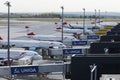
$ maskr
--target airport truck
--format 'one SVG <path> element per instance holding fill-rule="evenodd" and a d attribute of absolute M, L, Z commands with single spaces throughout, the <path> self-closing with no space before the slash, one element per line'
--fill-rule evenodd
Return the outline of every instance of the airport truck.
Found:
<path fill-rule="evenodd" d="M 33 63 L 32 57 L 30 56 L 26 56 L 18 60 L 18 64 L 21 65 L 29 65 Z"/>

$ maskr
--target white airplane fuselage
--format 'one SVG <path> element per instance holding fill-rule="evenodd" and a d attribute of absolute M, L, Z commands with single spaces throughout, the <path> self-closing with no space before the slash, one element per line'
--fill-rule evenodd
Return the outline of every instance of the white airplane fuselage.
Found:
<path fill-rule="evenodd" d="M 60 36 L 47 35 L 34 35 L 32 36 L 28 36 L 31 38 L 36 40 L 49 41 L 62 41 L 62 37 Z M 63 40 L 66 41 L 74 41 L 79 40 L 71 36 L 63 36 Z"/>
<path fill-rule="evenodd" d="M 43 48 L 56 47 L 61 48 L 66 47 L 63 43 L 59 42 L 46 41 L 42 41 L 28 40 L 10 40 L 10 46 L 13 47 L 11 46 L 19 47 L 28 48 L 32 47 L 39 48 Z M 6 40 L 0 40 L 0 45 L 8 46 L 6 45 L 8 45 L 8 41 Z"/>
<path fill-rule="evenodd" d="M 75 29 L 63 28 L 63 32 L 66 33 L 80 34 L 84 32 L 83 31 L 79 29 Z M 56 31 L 62 32 L 62 29 L 57 29 Z"/>
<path fill-rule="evenodd" d="M 73 29 L 84 29 L 84 28 L 91 29 L 96 25 L 94 24 L 85 24 L 83 28 L 83 25 L 84 24 L 70 24 L 69 27 Z"/>
<path fill-rule="evenodd" d="M 63 32 L 66 33 L 67 33 L 80 34 L 82 34 L 85 30 L 85 33 L 94 34 L 91 30 L 85 29 L 86 30 L 80 29 L 75 29 L 63 28 Z M 62 32 L 62 29 L 58 29 L 55 31 L 59 31 Z"/>
<path fill-rule="evenodd" d="M 42 55 L 41 57 L 37 52 L 33 51 L 23 50 L 10 50 L 10 58 L 14 59 L 18 59 L 22 58 L 26 56 L 31 56 L 33 60 L 38 60 L 42 59 Z M 0 57 L 3 58 L 8 58 L 8 50 L 6 49 L 0 49 Z"/>

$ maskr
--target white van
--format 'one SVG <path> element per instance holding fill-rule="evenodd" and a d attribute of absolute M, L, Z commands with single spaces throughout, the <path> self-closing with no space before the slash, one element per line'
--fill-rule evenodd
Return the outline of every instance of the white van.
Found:
<path fill-rule="evenodd" d="M 21 65 L 28 65 L 32 64 L 33 60 L 32 61 L 32 56 L 26 56 L 18 60 L 18 64 Z"/>

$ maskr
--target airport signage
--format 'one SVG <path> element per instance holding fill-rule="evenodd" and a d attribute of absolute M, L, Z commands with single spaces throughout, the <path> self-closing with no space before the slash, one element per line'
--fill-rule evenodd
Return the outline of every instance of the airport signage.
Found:
<path fill-rule="evenodd" d="M 63 49 L 63 54 L 82 54 L 82 49 Z"/>
<path fill-rule="evenodd" d="M 89 35 L 88 34 L 87 39 L 99 39 L 99 36 L 97 35 Z"/>
<path fill-rule="evenodd" d="M 11 67 L 11 73 L 12 75 L 17 74 L 34 74 L 38 73 L 39 69 L 38 66 L 23 66 L 21 67 Z"/>
<path fill-rule="evenodd" d="M 72 41 L 72 45 L 75 46 L 86 45 L 87 45 L 87 41 Z"/>

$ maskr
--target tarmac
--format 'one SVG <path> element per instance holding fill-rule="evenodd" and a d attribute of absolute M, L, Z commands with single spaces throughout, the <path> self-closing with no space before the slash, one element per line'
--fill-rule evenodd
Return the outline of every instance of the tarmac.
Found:
<path fill-rule="evenodd" d="M 17 40 L 22 39 L 24 40 L 25 39 L 29 40 L 26 35 L 28 31 L 29 30 L 25 29 L 25 26 L 29 26 L 30 27 L 29 31 L 31 32 L 32 31 L 36 33 L 34 34 L 48 35 L 52 35 L 61 36 L 61 32 L 56 32 L 55 30 L 56 26 L 55 26 L 54 22 L 48 22 L 32 21 L 19 21 L 13 20 L 10 22 L 16 22 L 16 24 L 10 24 L 10 39 L 19 39 Z M 17 79 L 14 80 L 67 80 L 63 77 L 65 76 L 61 73 L 63 72 L 60 72 L 56 73 L 50 73 L 41 77 L 42 78 L 37 78 L 34 76 L 29 76 L 28 79 L 19 79 L 21 78 Z M 103 76 L 99 79 L 102 80 L 120 80 L 120 75 L 116 75 L 112 74 L 114 75 L 101 75 Z M 7 39 L 8 35 L 7 37 L 8 32 L 7 30 L 8 28 L 8 26 L 0 26 L 0 35 L 3 39 Z M 8 79 L 0 78 L 0 80 L 6 80 Z M 1 21 L 7 22 L 7 20 L 3 20 Z M 72 35 L 70 34 L 63 34 L 66 35 Z"/>
<path fill-rule="evenodd" d="M 10 34 L 9 32 L 10 36 L 10 39 L 23 40 L 29 40 L 31 39 L 27 38 L 26 34 L 29 32 L 27 31 L 31 32 L 35 32 L 35 34 L 46 35 L 56 35 L 61 36 L 61 32 L 59 32 L 55 31 L 56 27 L 54 23 L 55 22 L 47 22 L 31 21 L 26 22 L 28 21 L 25 22 L 23 21 L 20 22 L 15 20 L 10 21 L 13 23 L 16 23 L 14 24 L 10 24 L 9 28 L 10 30 Z M 15 80 L 60 80 L 64 80 L 64 78 L 62 74 L 62 72 L 57 72 L 59 73 L 50 73 L 41 77 L 37 78 L 35 75 L 27 76 L 27 79 L 24 78 L 26 78 L 26 74 L 25 76 L 22 76 L 22 78 L 20 77 L 15 78 Z M 7 25 L 5 26 L 0 26 L 0 36 L 4 39 L 2 40 L 7 39 L 8 35 L 8 27 Z M 52 63 L 53 61 L 52 62 L 48 61 L 44 60 L 46 61 L 41 61 L 41 64 L 48 63 L 48 62 Z M 25 26 L 29 26 L 30 28 L 28 31 L 25 27 Z M 8 79 L 0 78 L 0 80 L 6 80 Z M 7 20 L 2 20 L 5 22 L 7 22 Z M 67 35 L 66 33 L 65 35 Z M 39 63 L 40 65 L 40 62 Z"/>

